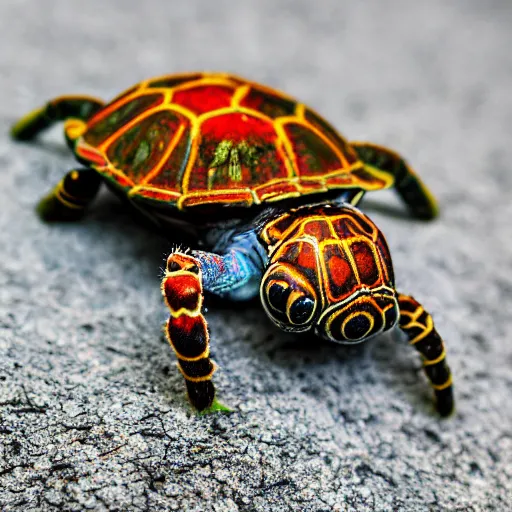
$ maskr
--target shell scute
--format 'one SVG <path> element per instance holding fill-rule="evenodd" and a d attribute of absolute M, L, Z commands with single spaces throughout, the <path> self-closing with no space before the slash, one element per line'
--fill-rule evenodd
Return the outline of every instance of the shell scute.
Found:
<path fill-rule="evenodd" d="M 182 106 L 197 115 L 199 115 L 219 109 L 230 107 L 233 96 L 233 88 L 225 85 L 215 84 L 210 85 L 206 84 L 202 84 L 195 86 L 177 90 L 173 94 L 172 99 L 173 103 Z"/>
<path fill-rule="evenodd" d="M 286 198 L 297 197 L 300 195 L 300 191 L 296 183 L 285 180 L 280 180 L 282 181 L 269 183 L 255 189 L 259 202 L 269 201 Z"/>
<path fill-rule="evenodd" d="M 252 205 L 254 201 L 252 191 L 248 190 L 225 191 L 221 190 L 220 192 L 200 192 L 184 195 L 180 198 L 178 206 L 182 209 L 204 205 L 221 204 L 228 204 L 234 206 L 246 207 Z"/>
<path fill-rule="evenodd" d="M 343 155 L 348 165 L 352 165 L 360 161 L 356 153 L 350 146 L 333 128 L 326 120 L 310 109 L 306 108 L 304 114 L 304 119 L 308 122 L 321 133 L 327 137 Z"/>
<path fill-rule="evenodd" d="M 180 116 L 180 126 L 177 130 L 181 130 L 181 133 L 176 133 L 175 137 L 178 137 L 172 148 L 168 148 L 168 156 L 162 163 L 160 169 L 146 180 L 146 185 L 155 188 L 160 188 L 166 190 L 181 191 L 181 185 L 183 177 L 189 158 L 192 141 L 191 131 L 192 126 L 189 120 L 183 116 Z M 180 114 L 174 113 L 178 118 Z"/>
<path fill-rule="evenodd" d="M 127 176 L 135 185 L 143 184 L 155 173 L 160 170 L 160 165 L 172 142 L 176 137 L 181 136 L 185 126 L 189 123 L 188 119 L 176 112 L 168 110 L 161 110 L 142 119 L 127 130 L 109 145 L 106 152 L 110 164 Z"/>
<path fill-rule="evenodd" d="M 322 118 L 295 100 L 267 87 L 228 74 L 216 73 L 192 73 L 160 77 L 142 82 L 127 90 L 98 112 L 88 121 L 83 135 L 76 135 L 75 152 L 78 158 L 92 166 L 120 187 L 134 199 L 148 200 L 181 209 L 203 205 L 238 205 L 246 206 L 312 194 L 320 194 L 333 189 L 354 188 L 372 190 L 389 187 L 393 180 L 391 174 L 363 165 L 350 145 Z"/>
<path fill-rule="evenodd" d="M 156 93 L 136 96 L 124 102 L 118 102 L 108 105 L 89 121 L 86 133 L 84 135 L 84 139 L 89 145 L 98 147 L 119 130 L 126 126 L 138 116 L 163 103 L 164 99 L 162 94 Z"/>
<path fill-rule="evenodd" d="M 289 122 L 284 125 L 284 130 L 291 144 L 297 167 L 301 177 L 314 176 L 323 176 L 333 171 L 346 169 L 347 167 L 340 154 L 319 135 L 314 132 L 308 127 L 296 122 Z"/>
<path fill-rule="evenodd" d="M 198 147 L 197 157 L 184 185 L 184 190 L 190 193 L 200 191 L 210 191 L 246 188 L 253 189 L 258 185 L 282 178 L 289 177 L 283 155 L 276 154 L 275 146 L 277 137 L 273 124 L 267 120 L 241 113 L 235 112 L 206 119 L 201 125 Z"/>
<path fill-rule="evenodd" d="M 283 97 L 280 95 L 261 90 L 254 87 L 251 87 L 239 103 L 240 106 L 253 109 L 273 119 L 281 117 L 294 115 L 297 105 L 296 101 Z"/>

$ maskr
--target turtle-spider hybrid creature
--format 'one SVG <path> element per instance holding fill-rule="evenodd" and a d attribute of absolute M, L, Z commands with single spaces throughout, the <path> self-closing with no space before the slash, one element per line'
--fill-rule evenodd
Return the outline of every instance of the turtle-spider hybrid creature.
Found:
<path fill-rule="evenodd" d="M 266 313 L 277 326 L 288 332 L 305 332 L 341 344 L 355 344 L 399 325 L 423 359 L 424 369 L 436 396 L 438 413 L 448 416 L 454 405 L 451 373 L 446 362 L 444 345 L 433 324 L 432 318 L 415 299 L 396 291 L 390 254 L 383 233 L 356 207 L 366 192 L 394 187 L 415 217 L 433 219 L 437 211 L 433 197 L 401 156 L 386 148 L 364 142 L 347 142 L 323 119 L 303 104 L 267 87 L 224 73 L 196 73 L 161 77 L 139 83 L 108 103 L 87 96 L 61 96 L 22 118 L 12 129 L 14 139 L 29 140 L 57 121 L 65 121 L 65 139 L 83 168 L 72 169 L 38 207 L 45 220 L 78 219 L 97 193 L 102 181 L 163 228 L 186 226 L 192 229 L 205 250 L 175 251 L 169 256 L 161 290 L 171 314 L 165 330 L 184 376 L 190 401 L 199 411 L 223 409 L 216 399 L 212 377 L 216 368 L 209 356 L 209 333 L 203 311 L 203 291 L 237 301 L 260 295 Z"/>

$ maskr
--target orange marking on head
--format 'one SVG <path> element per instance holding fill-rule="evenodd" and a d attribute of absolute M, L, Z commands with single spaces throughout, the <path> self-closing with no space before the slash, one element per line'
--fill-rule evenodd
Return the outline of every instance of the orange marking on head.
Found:
<path fill-rule="evenodd" d="M 334 285 L 338 287 L 342 287 L 353 275 L 352 269 L 349 263 L 344 259 L 338 256 L 331 256 L 327 261 L 327 265 L 329 274 Z"/>
<path fill-rule="evenodd" d="M 316 252 L 313 245 L 309 243 L 300 242 L 299 246 L 299 250 L 298 257 L 296 261 L 298 266 L 306 269 L 315 270 L 317 267 L 317 257 Z"/>
<path fill-rule="evenodd" d="M 358 241 L 351 244 L 350 248 L 357 267 L 359 276 L 361 283 L 372 285 L 378 281 L 380 277 L 380 274 L 376 259 L 376 255 L 373 249 L 364 241 Z"/>
<path fill-rule="evenodd" d="M 329 221 L 321 216 L 317 216 L 311 218 L 304 222 L 301 230 L 305 235 L 309 235 L 315 238 L 320 241 L 330 238 L 335 236 Z"/>

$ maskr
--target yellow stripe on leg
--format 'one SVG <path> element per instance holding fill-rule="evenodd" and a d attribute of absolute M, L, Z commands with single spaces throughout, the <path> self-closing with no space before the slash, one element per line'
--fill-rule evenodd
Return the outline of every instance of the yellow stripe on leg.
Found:
<path fill-rule="evenodd" d="M 211 380 L 212 377 L 214 373 L 217 369 L 217 365 L 215 365 L 212 361 L 212 369 L 207 375 L 203 376 L 195 377 L 191 377 L 185 374 L 184 371 L 178 363 L 178 366 L 179 370 L 182 374 L 186 381 L 187 380 L 196 383 Z"/>
<path fill-rule="evenodd" d="M 442 384 L 439 385 L 435 384 L 432 383 L 432 388 L 438 391 L 444 390 L 452 385 L 452 376 L 450 375 L 446 382 Z"/>
<path fill-rule="evenodd" d="M 424 360 L 423 362 L 424 366 L 429 366 L 434 365 L 442 361 L 446 356 L 446 352 L 443 348 L 443 350 L 440 356 L 432 360 Z"/>

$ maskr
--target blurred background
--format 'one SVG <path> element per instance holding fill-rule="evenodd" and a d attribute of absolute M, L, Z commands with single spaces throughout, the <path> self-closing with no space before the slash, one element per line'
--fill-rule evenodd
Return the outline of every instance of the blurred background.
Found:
<path fill-rule="evenodd" d="M 362 2 L 285 0 L 217 1 L 116 0 L 2 0 L 0 7 L 0 305 L 0 509 L 5 510 L 212 510 L 219 511 L 442 510 L 508 510 L 512 501 L 512 359 L 510 319 L 512 296 L 512 146 L 512 5 L 509 1 L 371 0 Z M 384 337 L 358 349 L 303 344 L 274 330 L 257 304 L 237 311 L 213 307 L 209 313 L 214 357 L 221 367 L 217 377 L 222 398 L 236 409 L 231 416 L 199 418 L 188 407 L 173 356 L 160 331 L 166 312 L 159 294 L 159 270 L 172 241 L 162 241 L 135 224 L 116 200 L 104 194 L 85 221 L 76 225 L 45 225 L 34 215 L 34 204 L 74 163 L 58 126 L 33 145 L 14 144 L 6 135 L 14 119 L 63 93 L 84 93 L 108 99 L 137 81 L 157 75 L 194 70 L 228 71 L 279 88 L 309 104 L 350 139 L 365 139 L 393 147 L 407 157 L 440 201 L 441 217 L 428 224 L 407 218 L 392 191 L 370 196 L 363 206 L 383 230 L 391 247 L 399 288 L 425 303 L 445 339 L 456 386 L 458 409 L 453 419 L 442 422 L 436 418 L 419 359 L 398 335 Z"/>

